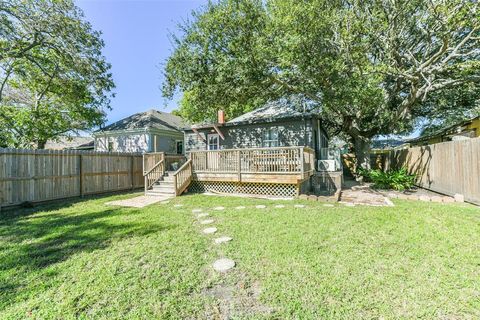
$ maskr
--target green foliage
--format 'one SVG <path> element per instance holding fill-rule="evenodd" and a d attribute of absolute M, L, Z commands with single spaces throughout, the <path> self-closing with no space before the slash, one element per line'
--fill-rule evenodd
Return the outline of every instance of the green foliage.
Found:
<path fill-rule="evenodd" d="M 13 0 L 0 3 L 0 131 L 6 133 L 1 136 L 0 144 L 16 147 L 33 147 L 42 148 L 46 141 L 81 130 L 87 130 L 102 123 L 105 117 L 104 109 L 109 107 L 111 95 L 114 84 L 109 70 L 110 66 L 102 55 L 101 51 L 104 45 L 99 32 L 92 30 L 91 25 L 85 21 L 82 11 L 70 0 L 23 1 Z"/>
<path fill-rule="evenodd" d="M 359 174 L 364 177 L 365 177 L 367 181 L 373 182 L 373 187 L 381 189 L 393 189 L 398 191 L 402 191 L 410 189 L 414 186 L 415 181 L 416 177 L 414 174 L 409 174 L 407 169 L 403 168 L 399 169 L 393 169 L 386 172 L 378 169 L 372 170 L 368 170 L 359 168 Z"/>
<path fill-rule="evenodd" d="M 340 1 L 318 0 L 307 1 L 287 0 L 221 0 L 210 3 L 194 13 L 193 18 L 179 27 L 183 35 L 174 38 L 175 50 L 166 62 L 163 94 L 170 98 L 178 91 L 185 93 L 181 105 L 181 114 L 194 121 L 206 120 L 213 117 L 218 109 L 224 109 L 230 117 L 257 107 L 266 101 L 300 93 L 322 107 L 322 118 L 332 134 L 342 132 L 352 140 L 358 149 L 368 148 L 370 139 L 375 135 L 407 132 L 413 129 L 419 117 L 428 118 L 438 116 L 440 107 L 433 103 L 422 107 L 432 94 L 466 86 L 478 88 L 480 64 L 478 50 L 480 43 L 480 19 L 477 1 L 458 0 L 422 1 Z M 462 113 L 473 105 L 467 103 L 462 110 L 450 109 Z M 362 152 L 362 165 L 368 152 Z M 454 95 L 449 95 L 448 102 L 454 101 Z"/>

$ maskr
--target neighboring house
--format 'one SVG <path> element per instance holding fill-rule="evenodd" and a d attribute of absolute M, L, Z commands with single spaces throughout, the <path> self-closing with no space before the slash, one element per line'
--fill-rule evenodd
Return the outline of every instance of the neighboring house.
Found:
<path fill-rule="evenodd" d="M 48 140 L 45 145 L 45 149 L 54 150 L 94 150 L 94 141 L 92 137 L 83 137 L 79 136 L 77 137 L 62 137 L 57 140 Z"/>
<path fill-rule="evenodd" d="M 169 113 L 158 111 L 153 109 L 148 111 L 135 114 L 111 124 L 100 130 L 94 133 L 96 151 L 136 152 L 162 152 L 176 154 L 183 154 L 184 150 L 184 136 L 182 130 L 186 125 L 182 118 Z"/>
<path fill-rule="evenodd" d="M 410 146 L 420 146 L 438 143 L 448 141 L 466 139 L 480 137 L 480 116 L 467 120 L 461 122 L 453 125 L 446 128 L 441 129 L 431 134 L 418 137 L 418 138 L 407 140 L 406 142 L 410 144 Z"/>
<path fill-rule="evenodd" d="M 303 104 L 293 102 L 287 99 L 282 99 L 277 101 L 271 102 L 260 108 L 242 115 L 225 123 L 223 111 L 219 111 L 219 117 L 216 123 L 197 125 L 185 130 L 185 151 L 212 150 L 250 148 L 303 146 L 310 147 L 315 150 L 316 158 L 322 160 L 321 149 L 325 150 L 328 146 L 328 137 L 318 116 L 318 109 L 308 108 Z"/>

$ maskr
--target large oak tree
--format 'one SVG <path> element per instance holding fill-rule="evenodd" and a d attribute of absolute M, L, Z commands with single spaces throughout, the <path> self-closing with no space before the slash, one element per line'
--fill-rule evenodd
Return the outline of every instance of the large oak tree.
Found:
<path fill-rule="evenodd" d="M 9 0 L 0 2 L 0 145 L 6 146 L 43 148 L 48 139 L 53 139 L 82 130 L 87 130 L 104 122 L 105 114 L 103 109 L 108 108 L 114 84 L 109 70 L 110 66 L 105 60 L 101 51 L 104 45 L 99 32 L 93 30 L 90 24 L 84 20 L 83 12 L 70 0 Z"/>
<path fill-rule="evenodd" d="M 352 140 L 360 167 L 369 167 L 368 156 L 370 141 L 375 135 L 405 132 L 411 130 L 417 118 L 438 116 L 440 110 L 431 103 L 427 103 L 432 95 L 464 86 L 478 88 L 480 77 L 480 18 L 477 1 L 457 0 L 354 0 L 350 1 L 328 0 L 220 0 L 209 4 L 194 13 L 192 19 L 180 25 L 181 35 L 173 38 L 175 49 L 165 65 L 164 96 L 171 97 L 178 91 L 183 92 L 180 113 L 194 122 L 213 117 L 217 109 L 225 109 L 231 117 L 257 107 L 268 100 L 292 94 L 301 94 L 322 107 L 322 115 L 333 134 L 342 133 Z"/>

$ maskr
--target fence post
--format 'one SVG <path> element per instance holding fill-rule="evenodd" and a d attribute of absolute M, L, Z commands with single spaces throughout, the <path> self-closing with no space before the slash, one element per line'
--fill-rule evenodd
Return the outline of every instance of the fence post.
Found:
<path fill-rule="evenodd" d="M 84 196 L 83 185 L 83 157 L 81 153 L 79 156 L 79 183 L 80 193 L 80 197 L 82 197 Z"/>

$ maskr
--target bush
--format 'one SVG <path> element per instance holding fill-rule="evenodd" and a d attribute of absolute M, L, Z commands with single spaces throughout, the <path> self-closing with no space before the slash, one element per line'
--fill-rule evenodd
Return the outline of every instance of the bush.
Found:
<path fill-rule="evenodd" d="M 364 177 L 368 181 L 373 182 L 373 187 L 381 189 L 393 189 L 398 191 L 402 191 L 406 189 L 410 189 L 414 186 L 415 178 L 415 174 L 409 174 L 406 168 L 400 168 L 402 169 L 391 170 L 384 172 L 380 170 L 370 170 L 360 169 L 359 174 Z"/>

